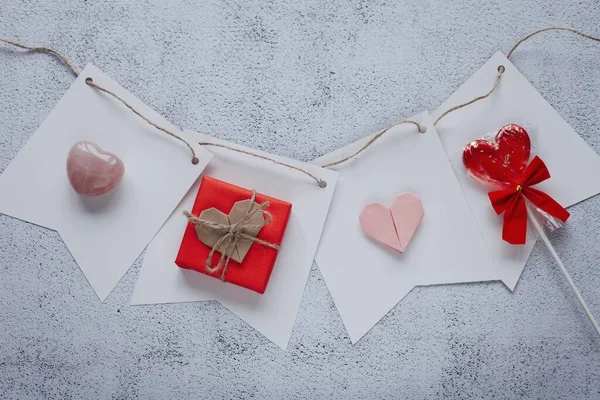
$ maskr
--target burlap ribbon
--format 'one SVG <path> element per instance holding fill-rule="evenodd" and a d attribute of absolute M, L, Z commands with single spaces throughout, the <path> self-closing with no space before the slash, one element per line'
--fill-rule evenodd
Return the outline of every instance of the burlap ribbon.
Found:
<path fill-rule="evenodd" d="M 225 281 L 225 275 L 231 257 L 240 263 L 252 244 L 256 243 L 279 251 L 280 246 L 256 237 L 263 226 L 271 222 L 273 218 L 271 214 L 265 210 L 269 205 L 268 200 L 260 204 L 255 202 L 257 192 L 253 190 L 251 199 L 236 203 L 228 216 L 213 208 L 205 210 L 197 217 L 187 211 L 183 213 L 195 227 L 199 240 L 212 247 L 205 264 L 205 270 L 210 273 L 221 271 L 221 280 Z M 219 261 L 215 266 L 211 265 L 215 251 L 222 253 Z M 239 205 L 247 203 L 243 211 L 239 213 Z"/>

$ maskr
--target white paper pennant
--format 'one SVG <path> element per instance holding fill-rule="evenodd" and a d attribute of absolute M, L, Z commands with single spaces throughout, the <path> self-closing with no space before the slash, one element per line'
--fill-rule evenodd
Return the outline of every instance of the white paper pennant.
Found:
<path fill-rule="evenodd" d="M 434 120 L 446 110 L 481 95 L 493 84 L 499 65 L 503 65 L 505 70 L 498 87 L 490 97 L 445 116 L 436 127 L 441 140 L 472 211 L 489 248 L 495 264 L 494 272 L 485 280 L 502 280 L 512 291 L 515 287 L 535 244 L 535 239 L 522 246 L 509 245 L 501 240 L 502 219 L 493 212 L 484 188 L 467 176 L 461 159 L 463 146 L 487 133 L 496 131 L 504 125 L 510 123 L 519 123 L 529 128 L 535 153 L 543 159 L 552 177 L 536 187 L 546 192 L 562 205 L 567 207 L 600 193 L 600 179 L 596 176 L 600 170 L 600 158 L 536 90 L 501 52 L 497 53 L 431 115 Z M 569 222 L 561 229 L 569 229 Z M 475 278 L 467 281 L 479 280 Z"/>
<path fill-rule="evenodd" d="M 283 349 L 287 347 L 302 296 L 336 185 L 337 172 L 222 141 L 203 135 L 196 134 L 196 140 L 222 144 L 261 155 L 308 170 L 312 174 L 327 182 L 327 188 L 320 188 L 314 180 L 299 172 L 272 162 L 217 147 L 211 147 L 214 157 L 205 174 L 214 178 L 292 203 L 292 210 L 285 234 L 266 292 L 261 295 L 250 290 L 227 283 L 195 271 L 181 269 L 174 263 L 187 223 L 182 210 L 191 210 L 200 182 L 195 184 L 148 247 L 131 302 L 133 304 L 145 304 L 216 300 Z"/>
<path fill-rule="evenodd" d="M 200 161 L 196 166 L 191 163 L 191 153 L 185 145 L 152 127 L 113 98 L 87 85 L 84 80 L 89 76 L 97 83 L 117 94 L 151 120 L 173 131 L 179 130 L 124 89 L 94 66 L 88 65 L 20 152 L 0 177 L 0 212 L 30 222 L 58 231 L 89 282 L 101 300 L 105 299 L 153 237 L 209 162 L 213 154 L 193 144 Z M 92 141 L 121 158 L 125 165 L 125 177 L 112 192 L 98 197 L 84 198 L 76 194 L 67 179 L 66 160 L 71 146 L 81 140 Z M 181 136 L 191 140 L 194 134 L 180 132 Z"/>
<path fill-rule="evenodd" d="M 325 280 L 352 342 L 356 342 L 418 284 L 431 284 L 459 282 L 479 276 L 481 280 L 490 274 L 489 253 L 452 170 L 438 136 L 426 112 L 412 119 L 426 126 L 426 133 L 420 134 L 415 126 L 408 124 L 399 125 L 389 131 L 355 159 L 335 167 L 340 176 L 325 229 L 315 259 Z M 399 193 L 411 193 L 423 201 L 424 217 L 404 253 L 400 254 L 368 238 L 360 229 L 359 216 L 366 205 L 375 202 L 390 205 Z M 318 166 L 345 157 L 364 145 L 373 136 L 369 136 L 314 161 Z"/>

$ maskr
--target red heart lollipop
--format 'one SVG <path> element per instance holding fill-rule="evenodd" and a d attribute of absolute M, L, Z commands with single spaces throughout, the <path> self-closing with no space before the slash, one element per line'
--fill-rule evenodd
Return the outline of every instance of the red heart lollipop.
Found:
<path fill-rule="evenodd" d="M 467 145 L 463 152 L 463 162 L 469 173 L 486 185 L 495 187 L 499 184 L 506 184 L 511 185 L 522 176 L 530 157 L 531 143 L 527 131 L 521 126 L 514 124 L 509 124 L 500 129 L 493 142 L 482 139 L 475 140 Z"/>

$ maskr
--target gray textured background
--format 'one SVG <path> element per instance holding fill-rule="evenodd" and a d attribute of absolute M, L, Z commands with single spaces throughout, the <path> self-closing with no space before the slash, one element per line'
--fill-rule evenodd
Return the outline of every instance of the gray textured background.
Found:
<path fill-rule="evenodd" d="M 302 398 L 512 398 L 583 399 L 600 397 L 600 342 L 544 247 L 539 243 L 514 294 L 498 283 L 417 288 L 357 344 L 352 347 L 317 267 L 313 267 L 287 353 L 282 351 L 215 302 L 131 307 L 127 304 L 140 268 L 139 259 L 105 303 L 101 305 L 56 233 L 0 215 L 0 398 Z M 283 1 L 235 0 L 109 1 L 102 4 L 88 0 L 0 0 L 0 36 L 61 49 L 79 68 L 91 61 L 175 124 L 265 150 L 307 161 L 366 135 L 398 119 L 427 109 L 433 110 L 499 48 L 506 52 L 518 38 L 537 28 L 553 25 L 571 26 L 599 36 L 600 4 L 599 0 L 523 1 L 431 1 L 287 0 Z M 525 44 L 512 60 L 557 111 L 600 153 L 600 45 L 565 33 L 548 33 Z M 11 51 L 0 45 L 0 171 L 4 170 L 74 80 L 59 62 L 47 56 Z M 571 208 L 572 220 L 552 238 L 593 311 L 600 317 L 600 245 L 600 196 Z"/>

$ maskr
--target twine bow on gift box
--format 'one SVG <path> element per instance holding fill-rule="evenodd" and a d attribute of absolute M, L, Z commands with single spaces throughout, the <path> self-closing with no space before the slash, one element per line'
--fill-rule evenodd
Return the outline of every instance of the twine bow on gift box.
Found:
<path fill-rule="evenodd" d="M 256 191 L 252 190 L 252 198 L 235 203 L 228 216 L 214 208 L 205 210 L 197 217 L 187 211 L 183 213 L 194 226 L 199 240 L 211 248 L 205 264 L 205 270 L 209 273 L 221 272 L 221 280 L 224 281 L 229 262 L 232 258 L 236 261 L 241 263 L 252 245 L 256 243 L 279 251 L 280 245 L 257 238 L 262 227 L 271 222 L 273 218 L 271 214 L 264 210 L 271 204 L 267 201 L 260 204 L 256 203 Z M 222 253 L 219 262 L 213 266 L 212 261 L 215 252 Z"/>
<path fill-rule="evenodd" d="M 502 238 L 510 244 L 524 244 L 526 240 L 527 222 L 528 217 L 525 199 L 529 200 L 536 207 L 565 223 L 569 217 L 569 212 L 558 203 L 554 199 L 544 192 L 531 186 L 542 182 L 550 178 L 550 174 L 545 164 L 537 155 L 533 159 L 526 168 L 521 177 L 515 186 L 500 190 L 491 192 L 488 195 L 494 209 L 498 215 L 505 213 L 502 234 Z"/>

